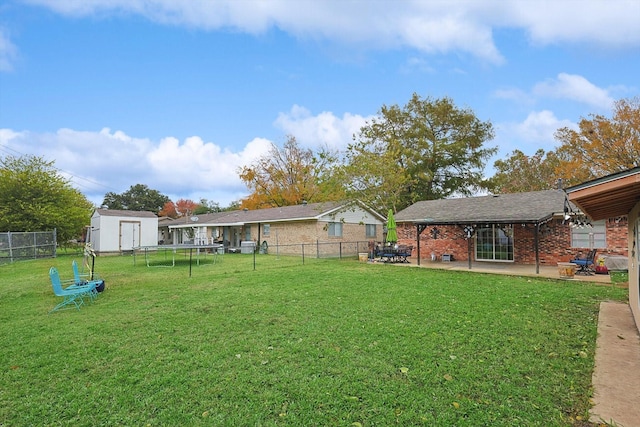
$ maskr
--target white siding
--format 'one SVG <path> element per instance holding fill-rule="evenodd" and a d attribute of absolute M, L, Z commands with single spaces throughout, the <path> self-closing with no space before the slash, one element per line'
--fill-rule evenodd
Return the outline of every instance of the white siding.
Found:
<path fill-rule="evenodd" d="M 319 218 L 319 221 L 326 222 L 340 222 L 350 224 L 376 224 L 381 225 L 383 222 L 368 212 L 358 207 L 352 207 L 354 208 L 349 208 L 333 213 L 329 215 L 325 215 Z"/>
<path fill-rule="evenodd" d="M 91 236 L 91 242 L 94 249 L 97 253 L 119 252 L 123 250 L 129 250 L 134 246 L 154 246 L 158 244 L 158 221 L 157 217 L 146 217 L 101 215 L 96 211 L 91 220 L 92 231 Z"/>

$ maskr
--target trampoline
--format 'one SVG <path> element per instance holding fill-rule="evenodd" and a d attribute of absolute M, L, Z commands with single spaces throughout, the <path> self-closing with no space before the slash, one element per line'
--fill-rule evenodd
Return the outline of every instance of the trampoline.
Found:
<path fill-rule="evenodd" d="M 189 277 L 191 277 L 193 254 L 194 248 L 196 251 L 196 261 L 197 265 L 200 265 L 200 258 L 201 254 L 207 255 L 209 251 L 213 257 L 213 263 L 216 264 L 218 255 L 222 255 L 224 246 L 221 244 L 177 244 L 173 245 L 140 246 L 133 248 L 134 266 L 136 263 L 136 252 L 144 252 L 146 267 L 174 267 L 176 264 L 176 254 L 179 251 L 189 252 Z M 161 265 L 151 265 L 149 254 L 158 252 L 160 251 L 164 251 L 166 256 L 167 251 L 171 251 L 171 264 Z"/>

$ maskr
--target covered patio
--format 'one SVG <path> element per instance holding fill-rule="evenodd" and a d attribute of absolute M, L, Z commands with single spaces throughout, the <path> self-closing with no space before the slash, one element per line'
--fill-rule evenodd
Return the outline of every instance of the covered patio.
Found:
<path fill-rule="evenodd" d="M 506 265 L 523 264 L 527 267 L 533 267 L 536 274 L 540 273 L 542 264 L 553 265 L 560 261 L 568 261 L 572 253 L 550 253 L 558 246 L 556 237 L 568 233 L 568 225 L 563 223 L 565 206 L 567 202 L 565 191 L 560 190 L 547 190 L 525 193 L 504 194 L 452 199 L 446 199 L 417 202 L 396 215 L 396 222 L 407 227 L 414 227 L 415 232 L 405 234 L 416 247 L 418 266 L 428 259 L 464 260 L 468 269 L 483 268 L 484 263 L 502 263 Z M 446 248 L 440 251 L 432 249 L 437 246 Z M 568 251 L 572 249 L 566 245 L 561 250 Z M 541 243 L 545 241 L 544 251 L 541 251 Z M 546 258 L 541 262 L 541 252 Z M 399 236 L 404 244 L 408 241 Z"/>

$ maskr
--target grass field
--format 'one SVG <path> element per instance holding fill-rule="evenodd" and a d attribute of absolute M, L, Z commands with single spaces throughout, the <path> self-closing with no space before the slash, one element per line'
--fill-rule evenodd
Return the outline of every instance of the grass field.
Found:
<path fill-rule="evenodd" d="M 588 416 L 599 302 L 606 300 L 627 300 L 627 289 L 585 283 L 367 264 L 351 260 L 302 260 L 268 255 L 237 255 L 203 258 L 190 274 L 185 254 L 178 257 L 175 268 L 148 268 L 141 257 L 98 257 L 95 268 L 106 281 L 106 289 L 92 305 L 46 314 L 57 303 L 48 278 L 49 266 L 56 265 L 63 277 L 70 277 L 72 256 L 0 265 L 0 425 L 149 426 L 205 425 L 224 426 L 515 426 L 567 426 Z M 151 260 L 153 265 L 167 262 L 167 258 Z"/>

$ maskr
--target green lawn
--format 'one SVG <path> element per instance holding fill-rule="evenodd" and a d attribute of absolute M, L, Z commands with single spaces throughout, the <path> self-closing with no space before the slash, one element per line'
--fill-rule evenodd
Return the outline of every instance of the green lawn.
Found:
<path fill-rule="evenodd" d="M 192 269 L 192 278 L 184 256 L 179 256 L 176 268 L 147 268 L 141 257 L 98 257 L 96 267 L 108 285 L 97 301 L 82 308 L 46 314 L 59 301 L 52 293 L 47 270 L 56 265 L 64 278 L 71 276 L 71 256 L 0 265 L 0 425 L 170 426 L 185 425 L 242 426 L 414 426 L 564 426 L 588 415 L 599 303 L 604 300 L 627 300 L 627 289 L 583 283 L 367 264 L 351 260 L 290 259 L 266 254 L 254 257 L 240 254 L 206 259 Z"/>

